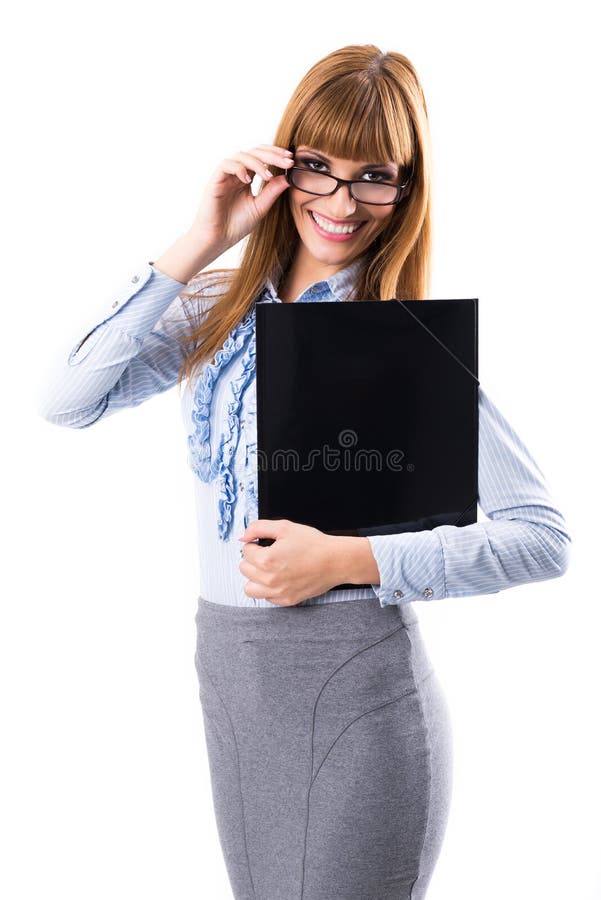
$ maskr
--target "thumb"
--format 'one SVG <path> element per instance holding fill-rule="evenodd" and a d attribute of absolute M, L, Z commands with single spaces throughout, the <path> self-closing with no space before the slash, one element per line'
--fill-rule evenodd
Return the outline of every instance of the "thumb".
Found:
<path fill-rule="evenodd" d="M 238 536 L 238 540 L 250 541 L 259 538 L 276 538 L 281 537 L 287 520 L 283 519 L 278 520 L 258 519 L 250 522 L 243 532 Z"/>
<path fill-rule="evenodd" d="M 284 175 L 280 175 L 273 178 L 263 186 L 255 198 L 255 203 L 259 214 L 262 218 L 266 214 L 277 198 L 289 185 Z"/>

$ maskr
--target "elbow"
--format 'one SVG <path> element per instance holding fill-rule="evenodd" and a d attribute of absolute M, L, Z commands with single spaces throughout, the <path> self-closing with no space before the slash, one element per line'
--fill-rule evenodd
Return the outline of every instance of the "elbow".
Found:
<path fill-rule="evenodd" d="M 63 419 L 63 415 L 55 409 L 47 402 L 44 400 L 37 404 L 37 415 L 45 421 L 51 424 L 58 425 L 64 424 Z"/>
<path fill-rule="evenodd" d="M 557 578 L 565 575 L 569 567 L 571 556 L 571 537 L 564 528 L 560 529 L 552 526 L 537 523 L 532 525 L 536 533 L 540 548 L 543 552 L 537 555 L 544 573 L 543 578 Z"/>
<path fill-rule="evenodd" d="M 46 406 L 39 405 L 37 411 L 38 416 L 44 420 L 44 421 L 54 425 L 65 425 L 64 416 L 60 413 Z"/>
<path fill-rule="evenodd" d="M 83 428 L 92 423 L 90 422 L 82 422 L 78 420 L 75 420 L 71 417 L 67 418 L 59 413 L 55 415 L 44 415 L 43 419 L 53 425 L 64 428 L 77 429 Z"/>
<path fill-rule="evenodd" d="M 497 512 L 493 518 L 505 518 L 517 525 L 515 551 L 521 560 L 525 572 L 528 576 L 527 580 L 544 580 L 561 577 L 566 573 L 570 563 L 572 541 L 563 515 L 552 505 L 541 506 L 525 508 L 515 508 Z"/>
<path fill-rule="evenodd" d="M 75 429 L 85 428 L 95 423 L 101 418 L 107 407 L 108 398 L 104 398 L 103 402 L 91 408 L 81 410 L 65 411 L 60 411 L 44 404 L 38 406 L 38 415 L 47 422 L 60 427 Z"/>

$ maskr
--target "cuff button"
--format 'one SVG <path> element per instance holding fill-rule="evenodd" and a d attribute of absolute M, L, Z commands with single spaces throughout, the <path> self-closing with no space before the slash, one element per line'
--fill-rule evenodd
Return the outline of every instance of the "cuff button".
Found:
<path fill-rule="evenodd" d="M 399 590 L 395 590 L 393 596 L 398 599 L 403 598 L 404 596 L 403 592 Z"/>
<path fill-rule="evenodd" d="M 426 587 L 423 592 L 423 597 L 428 598 L 432 597 L 434 592 L 433 591 L 430 587 Z"/>

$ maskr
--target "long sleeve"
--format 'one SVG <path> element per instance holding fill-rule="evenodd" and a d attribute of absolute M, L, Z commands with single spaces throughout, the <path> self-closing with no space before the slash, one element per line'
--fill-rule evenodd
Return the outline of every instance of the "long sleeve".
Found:
<path fill-rule="evenodd" d="M 368 537 L 380 573 L 380 583 L 372 585 L 382 606 L 418 600 L 432 600 L 494 593 L 526 582 L 547 580 L 564 574 L 568 565 L 571 541 L 563 515 L 554 505 L 544 476 L 524 444 L 480 386 L 479 405 L 478 501 L 488 520 L 465 526 L 442 525 L 430 530 Z"/>
<path fill-rule="evenodd" d="M 190 313 L 179 294 L 188 286 L 160 272 L 149 263 L 140 268 L 126 284 L 105 302 L 91 319 L 88 327 L 52 376 L 39 406 L 39 414 L 51 423 L 72 428 L 85 428 L 123 408 L 136 406 L 175 384 L 184 359 L 184 343 L 190 332 Z M 196 287 L 192 280 L 187 289 Z"/>

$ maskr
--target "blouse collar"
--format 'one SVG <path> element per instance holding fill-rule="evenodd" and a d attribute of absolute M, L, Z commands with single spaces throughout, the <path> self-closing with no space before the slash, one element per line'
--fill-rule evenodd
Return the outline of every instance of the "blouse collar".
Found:
<path fill-rule="evenodd" d="M 295 302 L 305 302 L 310 301 L 315 297 L 323 298 L 324 293 L 331 292 L 333 301 L 345 301 L 355 285 L 356 278 L 363 262 L 363 258 L 359 257 L 327 279 L 313 283 L 307 287 Z M 272 302 L 284 302 L 278 297 L 277 289 L 270 278 L 266 278 L 264 295 Z"/>

